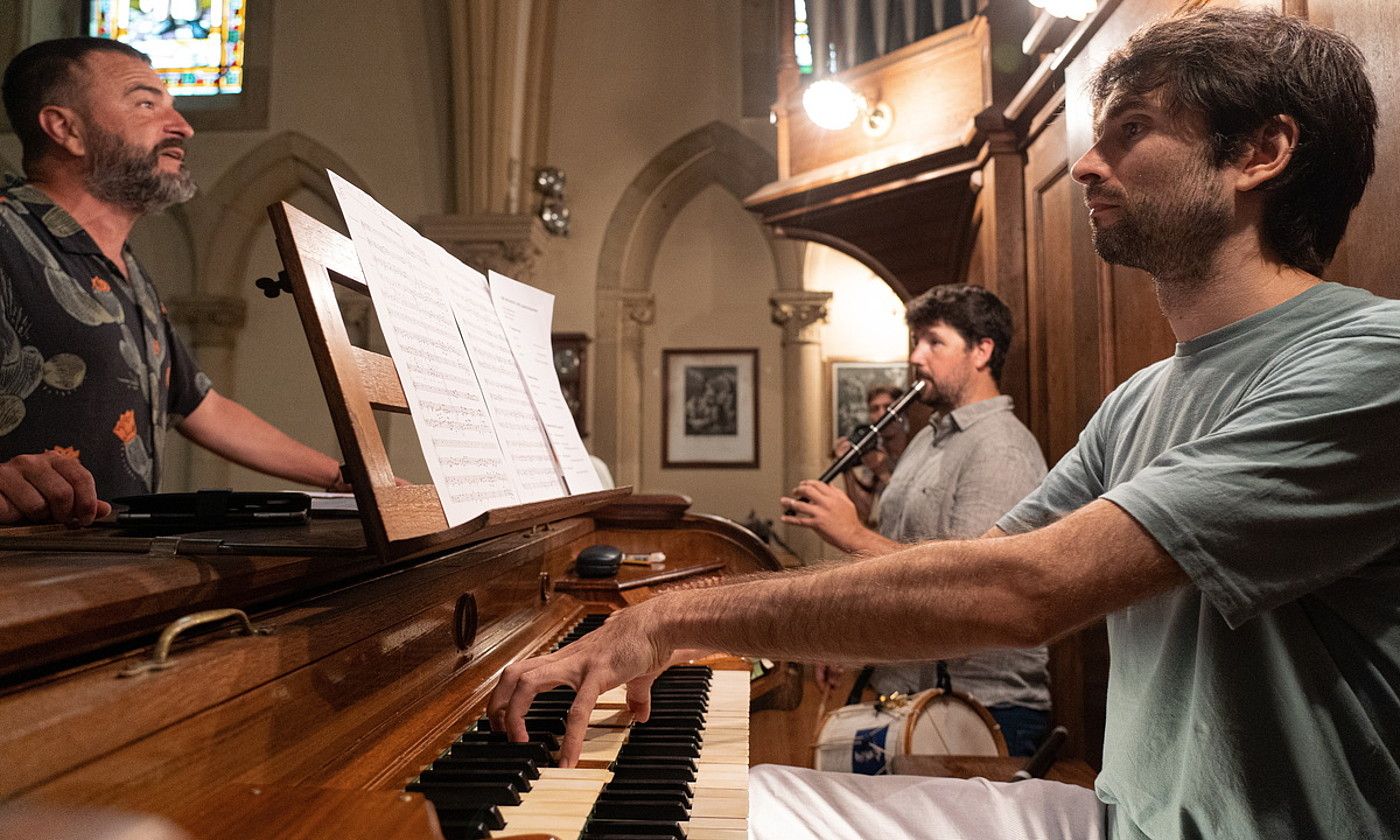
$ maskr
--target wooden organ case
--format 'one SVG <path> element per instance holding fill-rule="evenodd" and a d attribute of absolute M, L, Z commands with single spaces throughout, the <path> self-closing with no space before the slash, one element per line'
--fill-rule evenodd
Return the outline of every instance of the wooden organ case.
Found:
<path fill-rule="evenodd" d="M 781 568 L 765 544 L 728 520 L 688 512 L 688 500 L 674 496 L 631 496 L 626 488 L 501 509 L 449 530 L 432 487 L 397 487 L 369 410 L 408 410 L 389 359 L 349 346 L 329 283 L 364 291 L 350 242 L 285 204 L 271 208 L 288 279 L 308 333 L 363 519 L 317 519 L 304 526 L 154 535 L 38 527 L 0 532 L 0 800 L 0 811 L 41 807 L 100 816 L 107 809 L 160 816 L 197 838 L 425 838 L 485 835 L 438 816 L 414 781 L 474 729 L 503 667 L 546 650 L 581 622 L 673 586 L 693 585 L 720 576 Z M 702 741 L 691 811 L 680 827 L 690 837 L 742 838 L 747 737 L 735 738 L 754 693 L 757 708 L 791 692 L 784 669 L 751 683 L 747 662 L 716 661 L 708 721 L 723 707 L 729 748 L 709 761 Z M 501 803 L 506 825 L 489 836 L 537 833 L 578 837 L 602 784 L 576 784 L 547 769 L 515 803 Z M 573 575 L 572 560 L 581 548 L 600 543 L 639 553 L 665 552 L 665 568 L 625 566 L 615 579 L 584 581 Z M 608 756 L 594 751 L 590 779 L 607 778 Z M 725 790 L 709 791 L 703 774 L 715 760 L 731 769 L 709 773 Z M 717 699 L 716 685 L 743 690 L 736 710 L 734 692 Z"/>

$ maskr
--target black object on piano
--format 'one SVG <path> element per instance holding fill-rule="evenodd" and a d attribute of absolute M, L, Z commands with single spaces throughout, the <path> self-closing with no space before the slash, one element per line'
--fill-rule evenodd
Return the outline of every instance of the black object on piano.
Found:
<path fill-rule="evenodd" d="M 112 502 L 119 507 L 115 520 L 120 527 L 145 530 L 206 530 L 243 526 L 262 526 L 284 524 L 303 524 L 308 521 L 311 504 L 310 496 L 299 492 L 238 492 L 224 489 L 179 493 L 160 493 L 118 498 Z"/>
<path fill-rule="evenodd" d="M 593 545 L 580 550 L 575 561 L 575 570 L 577 575 L 582 578 L 602 578 L 615 576 L 619 570 L 622 557 L 622 550 L 612 545 Z"/>

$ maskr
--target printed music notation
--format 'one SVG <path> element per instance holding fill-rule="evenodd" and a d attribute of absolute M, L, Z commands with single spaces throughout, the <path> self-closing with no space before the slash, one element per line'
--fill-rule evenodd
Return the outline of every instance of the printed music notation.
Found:
<path fill-rule="evenodd" d="M 547 437 L 516 361 L 516 351 L 498 316 L 498 308 L 484 276 L 457 260 L 440 247 L 433 245 L 434 258 L 445 281 L 448 298 L 463 342 L 473 360 L 482 391 L 521 501 L 527 502 L 559 497 L 567 492 L 554 461 L 559 448 Z"/>
<path fill-rule="evenodd" d="M 527 392 L 556 456 L 567 487 L 572 494 L 603 489 L 565 400 L 554 368 L 550 335 L 554 296 L 493 271 L 489 275 L 490 293 L 519 370 L 527 385 Z"/>
<path fill-rule="evenodd" d="M 334 173 L 329 174 L 356 249 L 384 336 L 398 371 L 423 452 L 449 526 L 461 524 L 492 508 L 517 504 L 523 499 L 497 434 L 479 378 L 452 313 L 449 288 L 429 242 L 363 192 Z"/>

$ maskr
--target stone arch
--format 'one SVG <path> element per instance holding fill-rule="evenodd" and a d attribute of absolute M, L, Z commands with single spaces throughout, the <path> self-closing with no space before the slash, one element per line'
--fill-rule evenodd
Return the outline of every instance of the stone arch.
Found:
<path fill-rule="evenodd" d="M 238 285 L 246 281 L 247 261 L 253 239 L 268 221 L 266 207 L 304 188 L 316 194 L 331 207 L 338 206 L 325 172 L 329 168 L 369 192 L 350 164 L 325 146 L 298 132 L 288 131 L 272 137 L 257 146 L 226 171 L 215 186 L 200 201 L 196 226 L 204 235 L 198 240 L 207 243 L 199 255 L 197 294 L 213 296 L 238 296 Z"/>
<path fill-rule="evenodd" d="M 324 170 L 332 170 L 369 192 L 350 164 L 323 145 L 302 134 L 290 131 L 267 138 L 231 166 L 211 189 L 184 206 L 188 219 L 181 219 L 194 233 L 196 271 L 189 297 L 170 301 L 173 316 L 189 324 L 202 368 L 232 396 L 236 396 L 236 353 L 244 316 L 243 285 L 252 281 L 247 272 L 255 237 L 262 235 L 270 223 L 265 208 L 306 188 L 332 207 L 338 206 Z M 195 447 L 189 452 L 186 479 L 187 486 L 228 486 L 229 462 Z"/>
<path fill-rule="evenodd" d="M 624 191 L 608 223 L 600 253 L 597 276 L 594 384 L 595 404 L 611 422 L 595 423 L 593 444 L 599 456 L 609 463 L 619 484 L 636 484 L 641 476 L 641 400 L 645 364 L 643 328 L 653 321 L 655 305 L 651 290 L 653 266 L 666 234 L 683 208 L 705 188 L 717 184 L 739 202 L 777 178 L 776 161 L 763 147 L 730 125 L 716 120 L 682 137 L 659 152 L 647 163 Z M 802 295 L 802 243 L 776 238 L 765 229 L 778 287 L 774 302 L 776 315 L 779 300 Z M 803 437 L 805 430 L 790 430 L 785 462 L 792 463 L 792 441 Z M 784 375 L 792 375 L 788 339 L 784 335 Z"/>
<path fill-rule="evenodd" d="M 700 191 L 711 184 L 720 185 L 739 202 L 777 177 L 776 161 L 760 145 L 730 125 L 716 120 L 680 138 L 654 156 L 626 188 L 609 221 L 599 258 L 598 289 L 649 290 L 652 270 L 662 240 L 678 214 Z M 764 231 L 773 254 L 775 274 L 781 289 L 801 289 L 801 266 L 795 262 L 801 251 Z"/>

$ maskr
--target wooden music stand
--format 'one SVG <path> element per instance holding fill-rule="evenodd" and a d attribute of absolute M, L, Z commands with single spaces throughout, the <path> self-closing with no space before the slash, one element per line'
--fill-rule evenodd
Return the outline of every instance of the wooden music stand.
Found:
<path fill-rule="evenodd" d="M 410 413 L 392 358 L 350 344 L 332 282 L 362 295 L 369 295 L 353 242 L 287 203 L 279 202 L 268 207 L 278 247 L 325 395 L 369 545 L 386 563 L 448 548 L 588 512 L 631 494 L 630 486 L 491 510 L 465 523 L 449 528 L 437 490 L 431 484 L 398 486 L 373 415 L 374 410 Z"/>

